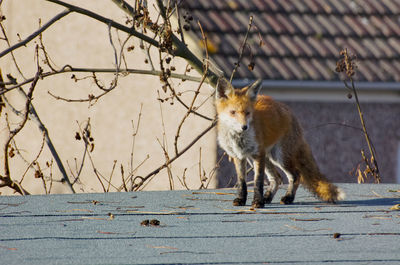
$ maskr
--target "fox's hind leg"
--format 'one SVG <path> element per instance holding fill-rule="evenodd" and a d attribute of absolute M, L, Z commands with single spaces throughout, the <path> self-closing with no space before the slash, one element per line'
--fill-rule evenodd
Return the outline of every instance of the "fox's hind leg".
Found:
<path fill-rule="evenodd" d="M 270 159 L 273 164 L 281 169 L 285 174 L 288 179 L 288 186 L 286 194 L 281 198 L 281 204 L 290 204 L 294 201 L 297 189 L 300 183 L 300 175 L 296 167 L 294 159 L 289 152 L 282 153 L 282 146 L 276 146 L 271 153 Z"/>
<path fill-rule="evenodd" d="M 282 163 L 277 163 L 277 165 L 285 174 L 288 179 L 288 187 L 286 193 L 281 199 L 281 204 L 290 204 L 294 201 L 297 189 L 300 183 L 300 176 L 298 171 L 295 167 L 294 161 L 293 161 L 289 158 L 284 158 Z"/>
<path fill-rule="evenodd" d="M 281 169 L 285 172 L 285 173 L 288 179 L 289 184 L 285 195 L 281 198 L 281 204 L 292 204 L 295 198 L 296 192 L 300 183 L 300 176 L 298 172 L 294 167 L 290 166 L 287 166 Z"/>
<path fill-rule="evenodd" d="M 264 195 L 264 203 L 268 204 L 269 202 L 270 204 L 277 191 L 279 186 L 282 182 L 282 178 L 278 171 L 277 171 L 275 167 L 271 162 L 267 156 L 265 163 L 265 172 L 267 176 L 269 181 L 269 185 Z"/>
<path fill-rule="evenodd" d="M 237 175 L 237 197 L 234 199 L 233 204 L 235 206 L 244 206 L 246 203 L 247 195 L 247 191 L 246 178 L 245 180 L 246 174 L 246 159 L 241 160 L 237 158 L 234 158 L 234 162 Z"/>

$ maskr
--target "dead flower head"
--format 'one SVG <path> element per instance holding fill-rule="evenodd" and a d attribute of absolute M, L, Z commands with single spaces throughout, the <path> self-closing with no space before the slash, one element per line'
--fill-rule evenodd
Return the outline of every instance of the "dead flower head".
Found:
<path fill-rule="evenodd" d="M 336 72 L 341 73 L 343 72 L 348 78 L 352 78 L 355 73 L 355 69 L 357 68 L 356 62 L 355 64 L 356 56 L 352 54 L 350 54 L 348 53 L 347 48 L 346 48 L 341 51 L 340 50 L 340 54 L 341 58 L 337 61 L 336 66 Z"/>

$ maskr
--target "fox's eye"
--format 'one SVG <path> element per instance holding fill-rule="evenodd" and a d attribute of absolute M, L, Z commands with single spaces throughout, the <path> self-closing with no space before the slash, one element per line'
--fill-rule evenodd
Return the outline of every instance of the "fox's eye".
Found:
<path fill-rule="evenodd" d="M 236 113 L 236 111 L 235 110 L 231 110 L 230 113 L 231 115 L 235 115 Z"/>
<path fill-rule="evenodd" d="M 250 114 L 249 110 L 248 112 L 247 110 L 245 113 L 246 116 L 249 116 Z"/>

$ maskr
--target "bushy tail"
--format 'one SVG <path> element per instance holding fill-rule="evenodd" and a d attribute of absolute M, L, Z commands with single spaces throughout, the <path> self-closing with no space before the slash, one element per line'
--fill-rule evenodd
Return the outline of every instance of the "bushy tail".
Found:
<path fill-rule="evenodd" d="M 310 149 L 308 145 L 304 142 L 302 147 L 300 150 L 298 159 L 299 163 L 298 168 L 300 174 L 300 178 L 301 184 L 319 198 L 324 201 L 333 203 L 339 200 L 343 200 L 345 197 L 345 193 L 339 188 L 330 182 L 320 171 L 317 165 Z"/>

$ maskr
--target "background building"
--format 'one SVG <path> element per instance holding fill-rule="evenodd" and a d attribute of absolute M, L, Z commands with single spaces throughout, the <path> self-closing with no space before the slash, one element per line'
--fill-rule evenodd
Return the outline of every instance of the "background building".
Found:
<path fill-rule="evenodd" d="M 355 174 L 357 167 L 362 161 L 360 149 L 367 150 L 354 98 L 348 99 L 348 91 L 335 70 L 340 51 L 345 48 L 357 57 L 357 68 L 354 78 L 368 130 L 375 146 L 383 182 L 399 182 L 400 138 L 400 1 L 388 1 L 342 1 L 331 0 L 317 1 L 298 0 L 280 1 L 267 0 L 233 1 L 220 1 L 184 1 L 184 5 L 193 18 L 192 34 L 198 38 L 202 38 L 196 21 L 200 21 L 210 44 L 209 53 L 215 64 L 229 76 L 238 58 L 238 52 L 247 32 L 250 15 L 254 18 L 253 22 L 244 52 L 244 59 L 233 79 L 233 85 L 242 86 L 257 78 L 263 78 L 263 93 L 268 94 L 288 104 L 300 120 L 305 130 L 306 137 L 322 170 L 331 179 L 338 182 L 353 182 L 358 180 Z M 233 174 L 230 170 L 220 172 L 220 186 L 224 186 Z"/>

